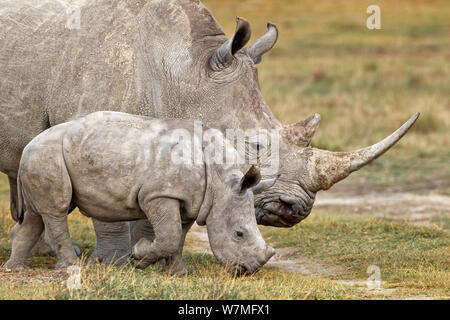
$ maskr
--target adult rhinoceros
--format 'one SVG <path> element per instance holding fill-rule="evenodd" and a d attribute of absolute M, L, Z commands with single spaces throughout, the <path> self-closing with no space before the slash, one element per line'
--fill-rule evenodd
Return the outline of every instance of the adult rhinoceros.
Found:
<path fill-rule="evenodd" d="M 16 180 L 20 157 L 23 149 L 30 140 L 48 127 L 100 110 L 118 111 L 161 118 L 181 118 L 201 120 L 206 125 L 223 130 L 230 128 L 261 128 L 278 130 L 281 137 L 279 144 L 280 177 L 274 186 L 255 197 L 257 223 L 281 227 L 293 226 L 309 215 L 318 191 L 327 189 L 385 152 L 405 134 L 417 118 L 418 113 L 386 139 L 370 147 L 351 152 L 332 152 L 308 147 L 320 119 L 319 115 L 313 115 L 298 123 L 284 126 L 274 116 L 263 99 L 259 87 L 256 65 L 264 54 L 274 46 L 278 35 L 277 27 L 269 23 L 268 33 L 245 48 L 250 36 L 250 26 L 244 19 L 238 19 L 235 33 L 229 40 L 209 11 L 197 0 L 92 0 L 88 1 L 38 0 L 0 0 L 0 148 L 0 170 L 8 175 L 11 188 L 11 213 L 16 220 Z M 129 228 L 127 223 L 108 224 L 94 221 L 97 238 L 96 256 L 102 260 L 128 252 Z M 150 227 L 137 224 L 132 229 L 136 234 Z"/>

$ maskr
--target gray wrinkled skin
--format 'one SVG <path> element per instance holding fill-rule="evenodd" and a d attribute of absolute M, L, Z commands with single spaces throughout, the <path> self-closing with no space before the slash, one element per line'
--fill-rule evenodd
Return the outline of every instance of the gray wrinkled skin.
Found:
<path fill-rule="evenodd" d="M 236 33 L 228 39 L 209 11 L 198 0 L 111 0 L 67 1 L 81 6 L 81 28 L 70 30 L 65 27 L 68 16 L 61 0 L 0 0 L 0 128 L 0 170 L 9 176 L 11 184 L 11 210 L 13 218 L 17 219 L 15 184 L 22 150 L 31 139 L 47 128 L 96 111 L 105 110 L 119 111 L 158 118 L 173 118 L 201 120 L 203 124 L 223 131 L 229 128 L 259 128 L 280 130 L 280 177 L 273 187 L 255 196 L 256 217 L 259 224 L 281 227 L 292 227 L 310 214 L 317 191 L 326 189 L 385 152 L 406 133 L 418 116 L 413 118 L 389 140 L 365 149 L 347 153 L 334 153 L 309 147 L 311 139 L 319 124 L 320 115 L 313 115 L 298 123 L 284 126 L 275 118 L 261 95 L 256 67 L 265 52 L 274 46 L 278 36 L 278 29 L 270 23 L 266 35 L 246 45 L 250 37 L 250 26 L 244 19 L 238 19 Z M 136 228 L 121 222 L 111 225 L 93 220 L 97 236 L 97 245 L 93 261 L 110 261 L 130 248 L 124 240 L 129 238 L 133 244 L 141 235 L 129 235 L 129 229 L 152 235 L 146 220 L 131 223 L 144 225 Z"/>
<path fill-rule="evenodd" d="M 274 249 L 266 245 L 257 227 L 252 188 L 257 186 L 261 177 L 258 170 L 252 167 L 244 177 L 236 165 L 221 165 L 202 161 L 198 163 L 186 162 L 175 164 L 172 160 L 173 153 L 180 144 L 179 139 L 173 138 L 173 130 L 183 128 L 193 134 L 193 121 L 161 120 L 115 112 L 97 112 L 85 117 L 52 127 L 35 137 L 25 148 L 21 159 L 18 177 L 19 223 L 14 226 L 12 234 L 12 254 L 4 268 L 12 269 L 23 268 L 27 255 L 45 228 L 58 257 L 58 267 L 67 267 L 78 262 L 68 230 L 67 215 L 72 204 L 77 206 L 84 215 L 105 222 L 125 221 L 147 219 L 154 230 L 154 239 L 141 238 L 134 246 L 130 258 L 135 265 L 143 267 L 162 259 L 169 259 L 169 268 L 179 273 L 187 270 L 180 258 L 186 233 L 194 221 L 207 227 L 212 251 L 220 262 L 230 267 L 233 272 L 250 274 L 262 267 L 274 253 Z M 198 144 L 201 153 L 201 137 L 196 137 Z"/>

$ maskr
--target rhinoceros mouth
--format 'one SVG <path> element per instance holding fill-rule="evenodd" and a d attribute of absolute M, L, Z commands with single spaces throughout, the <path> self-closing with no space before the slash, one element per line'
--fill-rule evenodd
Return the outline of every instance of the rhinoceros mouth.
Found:
<path fill-rule="evenodd" d="M 274 201 L 272 202 L 265 203 L 262 207 L 256 208 L 256 214 L 257 222 L 262 225 L 272 226 L 279 227 L 291 227 L 297 224 L 308 216 L 311 211 L 311 207 L 305 210 L 300 211 L 294 210 L 292 205 L 281 201 Z"/>
<path fill-rule="evenodd" d="M 250 275 L 260 270 L 261 266 L 261 265 L 252 266 L 245 264 L 236 264 L 233 269 L 233 274 L 234 274 L 239 277 L 244 276 Z"/>

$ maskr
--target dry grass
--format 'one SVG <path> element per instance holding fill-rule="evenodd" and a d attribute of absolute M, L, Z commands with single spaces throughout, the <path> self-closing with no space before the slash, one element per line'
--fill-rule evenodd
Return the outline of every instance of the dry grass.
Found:
<path fill-rule="evenodd" d="M 304 257 L 310 257 L 319 263 L 332 267 L 339 267 L 340 272 L 317 277 L 285 272 L 267 266 L 255 275 L 243 278 L 234 278 L 210 255 L 184 250 L 185 261 L 196 270 L 196 274 L 185 278 L 171 277 L 164 273 L 158 264 L 145 270 L 136 270 L 128 266 L 116 267 L 105 265 L 82 266 L 82 290 L 69 291 L 66 282 L 69 276 L 65 270 L 54 270 L 56 259 L 52 257 L 33 256 L 28 259 L 29 269 L 12 273 L 0 271 L 0 299 L 344 299 L 387 298 L 400 295 L 408 297 L 421 296 L 450 297 L 449 251 L 450 241 L 449 230 L 414 226 L 404 222 L 392 222 L 388 220 L 315 212 L 306 221 L 291 229 L 262 228 L 263 235 L 267 241 L 278 248 L 289 247 Z M 83 259 L 90 254 L 96 242 L 91 221 L 78 213 L 73 213 L 69 217 L 71 236 L 83 251 Z M 0 266 L 8 259 L 10 252 L 9 230 L 13 224 L 8 207 L 6 196 L 0 198 Z M 367 278 L 366 269 L 370 265 L 380 266 L 384 290 L 370 291 L 363 286 Z M 363 288 L 353 287 L 339 281 L 348 279 L 361 281 Z M 6 184 L 6 178 L 0 175 L 0 188 Z"/>

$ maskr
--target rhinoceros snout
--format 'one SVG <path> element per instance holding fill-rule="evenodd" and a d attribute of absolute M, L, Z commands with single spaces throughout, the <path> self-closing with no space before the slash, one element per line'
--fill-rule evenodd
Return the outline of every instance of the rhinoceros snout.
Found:
<path fill-rule="evenodd" d="M 270 246 L 266 246 L 266 247 L 262 255 L 258 258 L 258 262 L 260 266 L 262 266 L 269 261 L 269 260 L 275 253 L 275 249 Z"/>
<path fill-rule="evenodd" d="M 263 265 L 267 263 L 270 258 L 275 254 L 275 249 L 270 246 L 266 245 L 265 249 L 261 253 L 253 262 L 246 263 L 230 264 L 233 266 L 230 270 L 234 275 L 239 276 L 243 276 L 250 275 L 260 270 Z"/>
<path fill-rule="evenodd" d="M 267 262 L 271 257 L 275 255 L 276 252 L 274 248 L 270 246 L 268 246 L 266 252 L 266 258 L 265 262 Z"/>
<path fill-rule="evenodd" d="M 253 267 L 254 268 L 247 268 L 251 270 L 251 272 L 247 269 L 247 273 L 251 273 L 258 271 L 263 266 L 269 261 L 271 257 L 275 255 L 275 250 L 273 247 L 266 245 L 265 247 L 260 253 L 257 257 L 256 262 Z"/>
<path fill-rule="evenodd" d="M 286 201 L 287 199 L 280 200 L 266 203 L 264 206 L 257 208 L 256 213 L 257 222 L 262 225 L 265 225 L 277 227 L 291 227 L 297 224 L 301 221 L 305 219 L 310 213 L 312 208 L 312 204 L 305 206 L 300 202 L 293 200 Z"/>

